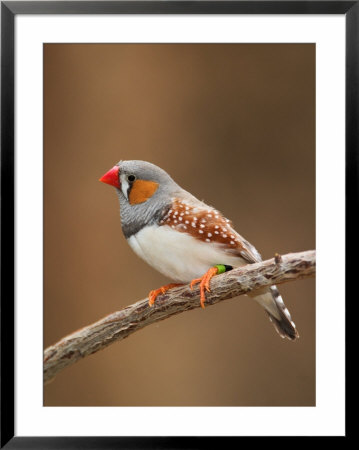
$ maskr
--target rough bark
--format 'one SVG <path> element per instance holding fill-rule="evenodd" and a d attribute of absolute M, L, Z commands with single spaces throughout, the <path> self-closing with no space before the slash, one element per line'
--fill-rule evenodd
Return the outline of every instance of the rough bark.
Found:
<path fill-rule="evenodd" d="M 117 341 L 124 339 L 139 329 L 188 310 L 200 307 L 198 284 L 193 290 L 186 286 L 174 288 L 157 298 L 154 307 L 149 307 L 147 298 L 139 301 L 107 316 L 97 322 L 87 326 L 65 337 L 55 344 L 47 348 L 44 353 L 44 382 L 46 383 L 53 379 L 58 372 L 77 361 L 102 349 Z M 314 250 L 297 253 L 293 253 L 283 256 L 277 255 L 272 259 L 258 263 L 244 266 L 214 277 L 211 281 L 211 291 L 206 294 L 206 308 L 221 301 L 254 291 L 263 287 L 309 277 L 315 276 L 316 255 Z"/>

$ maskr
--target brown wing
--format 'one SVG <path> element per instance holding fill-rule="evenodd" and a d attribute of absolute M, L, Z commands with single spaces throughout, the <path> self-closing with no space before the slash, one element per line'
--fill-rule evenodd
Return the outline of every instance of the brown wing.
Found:
<path fill-rule="evenodd" d="M 166 225 L 170 226 L 178 231 L 186 233 L 201 241 L 209 243 L 215 243 L 223 246 L 225 251 L 241 257 L 249 263 L 253 263 L 261 261 L 261 256 L 253 246 L 234 230 L 231 221 L 227 219 L 218 211 L 200 202 L 196 203 L 187 202 L 181 199 L 174 199 L 171 207 L 161 221 L 159 225 Z"/>

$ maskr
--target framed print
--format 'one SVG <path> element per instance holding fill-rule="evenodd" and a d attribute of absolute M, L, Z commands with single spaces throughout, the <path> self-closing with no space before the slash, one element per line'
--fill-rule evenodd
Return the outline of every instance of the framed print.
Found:
<path fill-rule="evenodd" d="M 2 229 L 1 300 L 1 446 L 5 448 L 150 448 L 197 447 L 245 437 L 348 436 L 345 412 L 346 305 L 344 295 L 351 288 L 345 271 L 355 246 L 356 221 L 352 212 L 357 201 L 358 103 L 358 1 L 299 2 L 272 1 L 21 2 L 1 2 L 2 91 L 1 146 Z"/>

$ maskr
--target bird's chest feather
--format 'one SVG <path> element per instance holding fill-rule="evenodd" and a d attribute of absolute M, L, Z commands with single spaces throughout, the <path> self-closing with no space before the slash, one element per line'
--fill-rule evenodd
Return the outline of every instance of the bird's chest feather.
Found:
<path fill-rule="evenodd" d="M 220 245 L 206 243 L 195 239 L 190 235 L 186 233 L 180 233 L 167 226 L 150 225 L 145 227 L 137 233 L 131 236 L 127 241 L 136 254 L 157 270 L 173 280 L 181 282 L 188 282 L 195 278 L 202 276 L 210 267 L 216 264 L 227 264 L 235 266 L 244 264 L 239 258 L 225 253 Z"/>

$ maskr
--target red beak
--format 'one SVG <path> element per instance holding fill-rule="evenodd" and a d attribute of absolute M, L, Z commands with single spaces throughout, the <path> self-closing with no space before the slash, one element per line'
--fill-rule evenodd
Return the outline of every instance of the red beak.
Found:
<path fill-rule="evenodd" d="M 120 188 L 119 179 L 119 166 L 116 165 L 101 177 L 99 180 L 100 181 L 107 184 L 111 185 L 117 188 Z"/>

